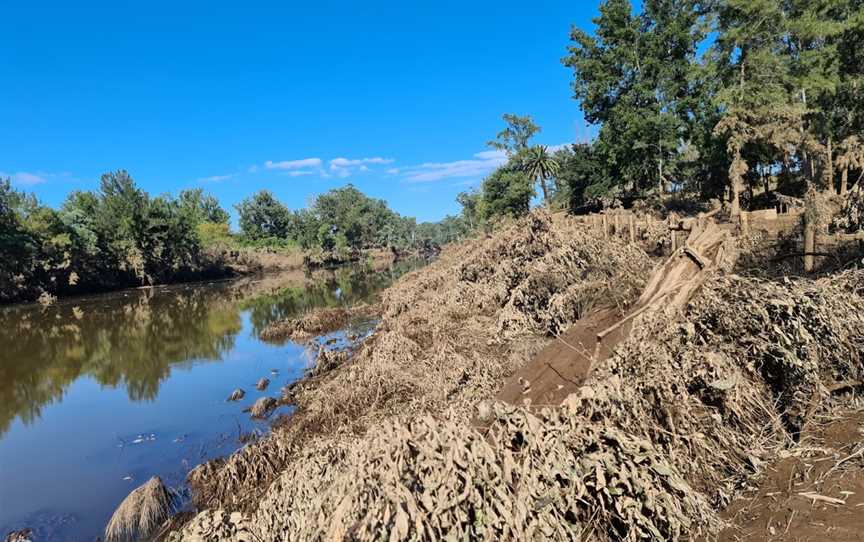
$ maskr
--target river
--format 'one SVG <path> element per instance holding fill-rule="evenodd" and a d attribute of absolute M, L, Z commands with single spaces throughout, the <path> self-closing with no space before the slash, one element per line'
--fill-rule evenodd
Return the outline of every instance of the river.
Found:
<path fill-rule="evenodd" d="M 244 411 L 259 397 L 278 394 L 281 387 L 301 377 L 311 361 L 309 350 L 295 343 L 268 344 L 257 337 L 265 325 L 319 306 L 350 305 L 374 300 L 377 292 L 417 264 L 411 261 L 383 271 L 363 268 L 347 268 L 308 275 L 300 273 L 234 281 L 151 288 L 63 300 L 51 306 L 22 305 L 0 308 L 0 538 L 12 529 L 33 528 L 36 540 L 95 540 L 101 533 L 116 506 L 129 492 L 155 474 L 182 492 L 187 471 L 204 461 L 229 454 L 242 446 L 239 435 L 266 434 L 269 421 L 253 421 Z M 247 392 L 242 402 L 226 402 L 226 398 L 238 386 Z M 261 378 L 271 379 L 270 387 L 261 393 L 253 385 Z M 370 330 L 374 322 L 352 322 L 359 332 Z M 290 408 L 282 407 L 275 415 L 290 415 Z"/>

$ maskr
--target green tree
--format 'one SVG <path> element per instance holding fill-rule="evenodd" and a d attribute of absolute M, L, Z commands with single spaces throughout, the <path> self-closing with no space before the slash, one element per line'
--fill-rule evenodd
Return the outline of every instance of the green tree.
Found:
<path fill-rule="evenodd" d="M 487 145 L 498 150 L 504 151 L 509 155 L 514 155 L 529 148 L 529 140 L 542 129 L 535 124 L 530 116 L 520 116 L 513 114 L 504 114 L 503 119 L 506 125 L 504 129 L 497 134 L 496 139 L 489 141 Z"/>
<path fill-rule="evenodd" d="M 548 206 L 551 202 L 547 182 L 558 174 L 560 167 L 558 162 L 553 156 L 549 154 L 547 147 L 543 145 L 537 145 L 527 150 L 522 154 L 519 166 L 531 179 L 536 179 L 540 184 L 543 196 L 544 205 Z"/>
<path fill-rule="evenodd" d="M 504 216 L 515 217 L 523 216 L 529 211 L 531 198 L 535 195 L 532 179 L 522 171 L 499 168 L 484 179 L 481 189 L 482 190 L 481 211 L 484 219 L 491 219 Z"/>
<path fill-rule="evenodd" d="M 615 182 L 605 172 L 603 160 L 599 157 L 594 144 L 573 144 L 554 152 L 554 157 L 560 166 L 557 175 L 558 189 L 555 194 L 555 198 L 561 206 L 575 211 L 586 205 L 589 199 L 608 193 Z"/>
<path fill-rule="evenodd" d="M 481 214 L 480 205 L 482 198 L 480 191 L 476 190 L 467 191 L 459 193 L 456 199 L 462 208 L 461 213 L 461 217 L 465 222 L 469 230 L 473 230 L 479 227 L 482 219 Z"/>
<path fill-rule="evenodd" d="M 801 142 L 803 109 L 791 102 L 790 95 L 789 63 L 786 51 L 784 22 L 785 17 L 778 0 L 723 0 L 718 9 L 718 36 L 715 42 L 713 63 L 715 71 L 722 84 L 716 98 L 724 114 L 715 129 L 715 134 L 725 139 L 731 160 L 729 171 L 731 214 L 736 217 L 740 210 L 740 193 L 743 187 L 745 174 L 751 169 L 745 158 L 748 146 L 767 144 L 783 153 L 783 164 L 787 169 L 795 149 Z"/>
<path fill-rule="evenodd" d="M 196 225 L 206 222 L 219 224 L 228 222 L 230 218 L 228 212 L 223 209 L 216 198 L 209 194 L 204 193 L 203 189 L 199 188 L 194 188 L 181 191 L 178 196 L 179 204 L 183 213 L 188 216 Z"/>
<path fill-rule="evenodd" d="M 693 139 L 693 103 L 687 99 L 692 89 L 697 46 L 707 33 L 706 15 L 701 2 L 694 0 L 650 0 L 645 2 L 641 13 L 634 14 L 629 0 L 607 0 L 601 5 L 599 17 L 594 20 L 597 30 L 593 35 L 574 27 L 571 34 L 572 45 L 562 62 L 574 71 L 573 89 L 588 122 L 601 125 L 599 153 L 614 178 L 634 189 L 656 187 L 658 192 L 665 192 L 673 182 L 678 183 L 681 143 Z"/>
<path fill-rule="evenodd" d="M 260 240 L 270 238 L 287 238 L 292 225 L 292 215 L 288 208 L 284 205 L 268 190 L 262 190 L 243 200 L 234 207 L 238 210 L 240 230 L 249 240 Z"/>

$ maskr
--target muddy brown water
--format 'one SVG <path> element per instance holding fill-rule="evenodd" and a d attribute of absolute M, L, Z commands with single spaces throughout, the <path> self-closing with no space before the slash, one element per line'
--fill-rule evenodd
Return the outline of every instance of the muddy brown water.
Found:
<path fill-rule="evenodd" d="M 270 429 L 267 421 L 253 421 L 242 411 L 262 396 L 278 394 L 279 388 L 301 377 L 310 362 L 309 351 L 296 343 L 269 344 L 257 339 L 262 328 L 273 321 L 298 314 L 313 307 L 347 305 L 374 300 L 377 293 L 404 272 L 419 266 L 419 262 L 404 262 L 384 271 L 356 267 L 305 275 L 299 273 L 236 281 L 154 288 L 64 300 L 52 306 L 25 305 L 0 307 L 0 539 L 13 529 L 34 528 L 37 540 L 96 540 L 116 506 L 133 489 L 155 474 L 183 492 L 186 473 L 201 462 L 229 454 L 242 446 L 237 436 Z M 350 324 L 355 332 L 369 331 L 375 322 L 357 321 Z M 241 402 L 225 402 L 237 386 L 247 393 Z M 258 391 L 254 384 L 264 376 L 272 381 L 267 390 Z M 345 329 L 319 339 L 344 341 Z M 285 407 L 277 413 L 291 414 Z"/>

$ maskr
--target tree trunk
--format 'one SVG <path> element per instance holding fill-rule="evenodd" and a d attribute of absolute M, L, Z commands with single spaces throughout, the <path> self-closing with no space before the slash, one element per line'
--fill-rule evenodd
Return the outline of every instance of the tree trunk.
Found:
<path fill-rule="evenodd" d="M 544 206 L 548 208 L 549 206 L 548 190 L 547 189 L 546 180 L 542 177 L 540 177 L 541 190 L 543 194 Z"/>
<path fill-rule="evenodd" d="M 730 209 L 730 217 L 736 217 L 740 216 L 740 207 L 741 175 L 741 161 L 742 163 L 740 148 L 736 148 L 732 163 L 730 167 L 730 188 L 731 192 L 730 197 L 731 202 Z"/>
<path fill-rule="evenodd" d="M 815 264 L 815 259 L 813 255 L 815 251 L 815 237 L 816 229 L 815 224 L 806 220 L 807 214 L 805 212 L 804 237 L 804 270 L 807 274 L 813 271 Z"/>
<path fill-rule="evenodd" d="M 731 197 L 731 201 L 730 216 L 735 217 L 740 216 L 740 203 L 739 192 L 737 182 L 733 180 L 732 192 Z"/>
<path fill-rule="evenodd" d="M 833 140 L 830 135 L 827 142 L 827 185 L 824 189 L 829 190 L 827 189 L 834 190 L 834 174 L 835 176 L 834 170 L 833 147 Z"/>
<path fill-rule="evenodd" d="M 841 178 L 839 190 L 839 195 L 844 196 L 848 189 L 848 172 L 849 168 L 847 166 L 842 168 L 841 174 Z"/>

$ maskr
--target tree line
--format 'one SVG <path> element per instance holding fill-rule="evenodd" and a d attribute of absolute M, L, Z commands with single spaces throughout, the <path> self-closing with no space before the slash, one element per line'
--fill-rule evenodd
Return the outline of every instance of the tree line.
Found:
<path fill-rule="evenodd" d="M 267 190 L 259 191 L 236 205 L 242 238 L 250 243 L 260 245 L 291 245 L 307 250 L 359 250 L 377 248 L 409 249 L 423 243 L 443 244 L 462 236 L 468 229 L 459 217 L 448 217 L 437 223 L 426 222 L 418 224 L 415 218 L 403 216 L 389 208 L 384 200 L 371 198 L 349 184 L 315 197 L 307 207 L 292 211 Z"/>
<path fill-rule="evenodd" d="M 485 179 L 477 191 L 460 195 L 465 218 L 480 220 L 526 212 L 538 182 L 544 203 L 575 210 L 613 197 L 650 198 L 682 193 L 705 200 L 715 198 L 725 201 L 732 216 L 748 206 L 770 204 L 776 193 L 799 197 L 811 189 L 845 194 L 864 177 L 864 0 L 646 0 L 638 13 L 628 0 L 603 1 L 592 34 L 574 27 L 563 64 L 573 72 L 572 88 L 587 121 L 597 127 L 597 137 L 588 143 L 567 146 L 554 152 L 528 142 L 539 129 L 528 116 L 504 115 L 507 126 L 490 145 L 507 152 L 508 162 Z"/>
<path fill-rule="evenodd" d="M 98 191 L 77 191 L 70 193 L 58 210 L 40 203 L 35 196 L 15 190 L 8 179 L 0 179 L 0 301 L 31 298 L 42 293 L 67 294 L 166 282 L 217 272 L 202 252 L 197 226 L 206 222 L 227 222 L 228 215 L 215 199 L 199 189 L 181 192 L 176 198 L 167 195 L 152 197 L 138 187 L 127 172 L 123 170 L 102 175 Z"/>
<path fill-rule="evenodd" d="M 240 234 L 231 232 L 228 213 L 216 198 L 199 188 L 183 190 L 177 196 L 163 195 L 153 197 L 142 190 L 125 170 L 103 174 L 97 191 L 72 191 L 58 209 L 41 204 L 34 195 L 15 190 L 8 179 L 0 179 L 0 302 L 34 298 L 42 294 L 65 295 L 218 276 L 227 273 L 218 253 L 207 248 L 270 247 L 309 250 L 357 250 L 392 247 L 403 250 L 429 243 L 443 244 L 467 233 L 462 218 L 450 217 L 438 223 L 421 223 L 392 211 L 383 200 L 371 199 L 351 185 L 330 191 L 315 198 L 308 208 L 291 211 L 266 190 L 257 193 L 238 204 Z"/>

